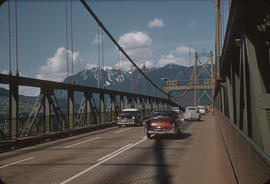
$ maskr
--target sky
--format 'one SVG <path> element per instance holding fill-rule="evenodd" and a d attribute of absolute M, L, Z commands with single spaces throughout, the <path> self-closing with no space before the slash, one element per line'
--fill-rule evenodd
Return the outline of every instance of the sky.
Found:
<path fill-rule="evenodd" d="M 213 0 L 170 0 L 166 1 L 156 0 L 129 0 L 125 1 L 119 0 L 86 0 L 88 4 L 122 47 L 137 64 L 141 66 L 145 63 L 146 67 L 161 67 L 169 63 L 173 63 L 186 66 L 189 66 L 194 59 L 193 55 L 195 51 L 202 52 L 214 51 L 215 27 L 215 5 Z M 71 66 L 71 45 L 67 50 L 66 45 L 66 34 L 65 1 L 61 0 L 54 1 L 44 0 L 35 1 L 31 0 L 19 0 L 17 5 L 18 9 L 17 13 L 18 21 L 18 58 L 20 75 L 35 78 L 57 81 L 62 81 L 67 75 L 67 53 L 69 58 L 69 66 Z M 98 65 L 98 48 L 101 44 L 97 34 L 98 30 L 97 24 L 80 2 L 79 0 L 73 0 L 72 5 L 73 53 L 74 67 L 75 73 L 85 69 L 89 69 Z M 8 10 L 8 3 L 4 3 L 0 8 L 0 54 L 1 58 L 0 67 L 0 73 L 7 73 L 9 70 L 9 61 Z M 109 38 L 104 33 L 104 65 L 108 67 L 121 67 L 126 70 L 130 68 L 129 62 L 124 58 L 120 63 L 118 51 Z M 15 34 L 12 33 L 11 45 L 12 65 L 12 73 L 15 74 Z M 11 14 L 11 20 L 12 24 L 11 29 L 14 33 L 15 28 L 14 23 L 14 10 Z M 11 4 L 11 13 L 14 9 L 14 4 Z M 72 31 L 69 25 L 68 32 Z M 68 18 L 70 19 L 70 10 Z M 70 44 L 70 34 L 69 39 Z"/>

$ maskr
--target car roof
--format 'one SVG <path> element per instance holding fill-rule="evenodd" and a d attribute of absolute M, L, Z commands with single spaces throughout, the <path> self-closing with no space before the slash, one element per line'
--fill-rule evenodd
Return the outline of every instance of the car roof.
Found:
<path fill-rule="evenodd" d="M 136 108 L 129 108 L 127 109 L 123 109 L 122 112 L 127 112 L 134 111 L 135 112 L 140 110 Z"/>

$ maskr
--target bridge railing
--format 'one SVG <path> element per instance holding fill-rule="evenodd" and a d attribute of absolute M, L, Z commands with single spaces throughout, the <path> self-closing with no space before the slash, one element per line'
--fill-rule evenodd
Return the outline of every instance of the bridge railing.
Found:
<path fill-rule="evenodd" d="M 69 84 L 29 78 L 0 74 L 0 84 L 9 84 L 9 110 L 8 117 L 0 121 L 0 139 L 14 139 L 18 137 L 39 134 L 75 129 L 81 127 L 101 124 L 107 122 L 111 122 L 115 121 L 118 113 L 125 107 L 131 108 L 132 107 L 140 109 L 144 115 L 152 109 L 165 108 L 170 108 L 173 106 L 180 106 L 169 99 L 119 91 Z M 31 117 L 20 117 L 19 110 L 19 86 L 24 86 L 40 88 L 40 97 L 39 104 L 35 109 L 35 111 Z M 65 113 L 57 101 L 60 98 L 55 94 L 55 90 L 61 90 L 66 92 L 66 102 Z M 84 100 L 79 109 L 75 109 L 74 94 L 76 92 L 80 92 L 84 95 Z"/>
<path fill-rule="evenodd" d="M 215 116 L 219 125 L 239 183 L 248 183 L 253 184 L 270 183 L 270 82 L 269 78 L 270 66 L 270 59 L 269 55 L 270 47 L 269 41 L 270 29 L 270 2 L 262 0 L 233 0 L 231 6 L 224 44 L 220 61 L 220 68 L 217 68 L 217 77 L 214 103 L 215 101 Z M 216 58 L 217 62 L 220 59 Z"/>

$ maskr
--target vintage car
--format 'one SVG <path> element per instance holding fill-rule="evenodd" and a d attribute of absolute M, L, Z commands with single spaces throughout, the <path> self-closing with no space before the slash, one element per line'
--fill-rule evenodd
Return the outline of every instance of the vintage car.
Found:
<path fill-rule="evenodd" d="M 191 106 L 187 107 L 186 107 L 184 115 L 184 120 L 198 120 L 198 122 L 201 118 L 201 114 L 199 112 L 198 108 Z"/>
<path fill-rule="evenodd" d="M 134 108 L 130 108 L 128 109 L 123 109 L 122 111 L 117 118 L 117 124 L 119 127 L 119 128 L 123 126 L 140 125 L 144 124 L 143 123 L 143 120 L 141 116 L 141 114 L 139 110 L 139 109 Z"/>
<path fill-rule="evenodd" d="M 148 120 L 145 124 L 145 133 L 146 131 L 147 138 L 151 139 L 153 135 L 160 135 L 169 134 L 178 136 L 181 135 L 181 127 L 183 124 L 183 122 L 179 120 L 179 115 L 176 111 L 168 109 L 163 109 L 159 110 L 153 110 L 150 114 L 150 116 Z"/>

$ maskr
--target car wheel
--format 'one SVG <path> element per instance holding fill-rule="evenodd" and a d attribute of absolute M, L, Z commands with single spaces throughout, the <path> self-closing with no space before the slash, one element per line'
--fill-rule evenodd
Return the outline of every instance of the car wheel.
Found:
<path fill-rule="evenodd" d="M 150 133 L 148 133 L 146 134 L 148 139 L 151 139 L 152 138 Z"/>
<path fill-rule="evenodd" d="M 121 128 L 121 125 L 118 125 L 119 128 Z"/>

